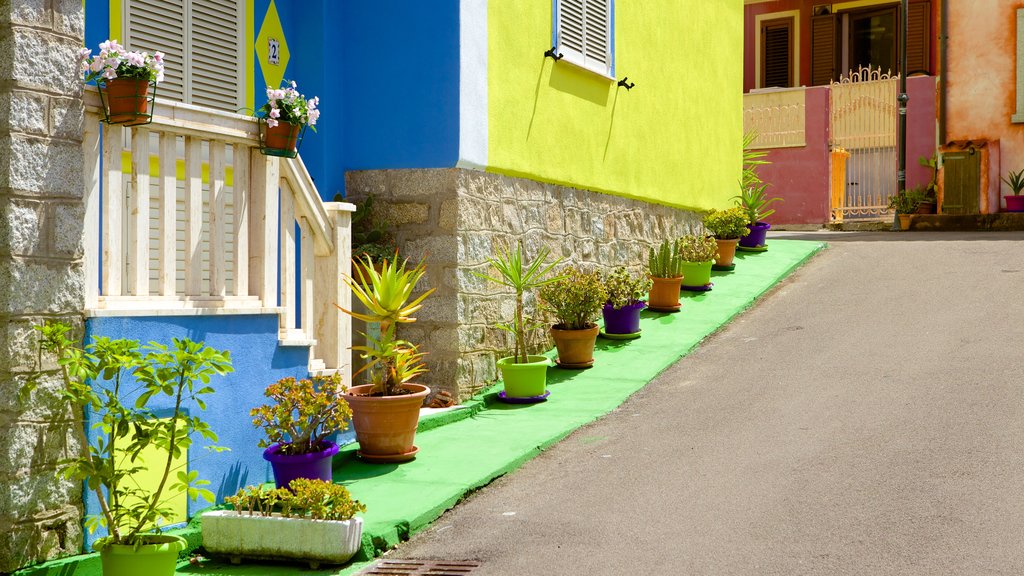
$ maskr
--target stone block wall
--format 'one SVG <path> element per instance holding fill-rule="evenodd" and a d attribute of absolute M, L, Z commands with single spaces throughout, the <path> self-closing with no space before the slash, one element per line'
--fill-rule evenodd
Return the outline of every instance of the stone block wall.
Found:
<path fill-rule="evenodd" d="M 57 393 L 61 385 L 53 359 L 43 358 L 43 366 L 37 366 L 35 325 L 49 319 L 63 319 L 81 329 L 84 280 L 81 261 L 83 220 L 82 87 L 75 54 L 84 41 L 84 13 L 81 0 L 0 0 L 0 133 L 0 406 L 0 535 L 0 574 L 47 559 L 81 552 L 81 485 L 55 477 L 56 462 L 77 450 L 74 427 L 82 424 L 64 408 Z M 42 368 L 37 390 L 23 402 L 18 393 L 29 374 Z"/>
<path fill-rule="evenodd" d="M 499 249 L 513 247 L 520 238 L 529 257 L 545 246 L 566 262 L 607 271 L 622 264 L 633 273 L 645 273 L 648 249 L 665 239 L 677 237 L 699 223 L 699 215 L 689 211 L 588 191 L 474 170 L 440 169 L 361 171 L 347 173 L 348 198 L 357 202 L 373 193 L 376 211 L 394 232 L 402 254 L 412 260 L 425 259 L 428 271 L 420 290 L 434 288 L 438 291 L 427 299 L 416 324 L 401 327 L 401 336 L 422 346 L 430 372 L 421 379 L 426 385 L 466 398 L 497 378 L 495 359 L 509 354 L 511 343 L 507 334 L 493 325 L 512 318 L 514 304 L 511 291 L 477 277 L 473 272 L 495 274 L 486 261 Z M 533 298 L 527 299 L 527 310 L 534 310 Z"/>

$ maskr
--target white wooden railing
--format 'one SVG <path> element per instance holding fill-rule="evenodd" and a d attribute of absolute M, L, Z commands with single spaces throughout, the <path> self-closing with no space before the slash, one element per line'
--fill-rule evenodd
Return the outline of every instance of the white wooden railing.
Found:
<path fill-rule="evenodd" d="M 340 370 L 346 383 L 350 375 L 350 319 L 335 308 L 335 303 L 348 308 L 352 297 L 339 278 L 350 271 L 350 203 L 323 203 L 301 159 L 266 157 L 259 152 L 258 125 L 253 118 L 157 99 L 151 124 L 129 128 L 102 123 L 99 95 L 92 89 L 86 91 L 86 122 L 84 133 L 86 229 L 84 233 L 87 315 L 148 315 L 278 313 L 281 344 L 311 346 L 310 369 L 316 371 Z"/>

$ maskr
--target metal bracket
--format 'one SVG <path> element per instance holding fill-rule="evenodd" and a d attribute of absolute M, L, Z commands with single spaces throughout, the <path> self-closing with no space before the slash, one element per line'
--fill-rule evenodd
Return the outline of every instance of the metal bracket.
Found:
<path fill-rule="evenodd" d="M 559 60 L 563 58 L 563 54 L 556 52 L 556 47 L 552 47 L 543 53 L 545 57 L 550 57 L 557 62 Z"/>
<path fill-rule="evenodd" d="M 635 83 L 632 83 L 628 82 L 628 76 L 618 81 L 617 85 L 626 88 L 627 90 L 631 90 L 635 85 Z"/>

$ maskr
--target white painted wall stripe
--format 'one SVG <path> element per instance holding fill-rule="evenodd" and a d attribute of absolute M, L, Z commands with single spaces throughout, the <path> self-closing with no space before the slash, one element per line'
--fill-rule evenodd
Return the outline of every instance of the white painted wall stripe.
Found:
<path fill-rule="evenodd" d="M 460 93 L 459 158 L 456 166 L 464 168 L 481 169 L 487 168 L 488 154 L 488 29 L 487 25 L 488 11 L 488 0 L 460 0 Z"/>

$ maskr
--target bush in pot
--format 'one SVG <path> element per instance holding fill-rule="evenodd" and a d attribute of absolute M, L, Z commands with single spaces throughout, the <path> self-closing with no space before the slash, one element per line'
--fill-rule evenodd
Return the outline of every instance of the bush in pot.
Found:
<path fill-rule="evenodd" d="M 579 368 L 588 367 L 593 364 L 593 352 L 599 329 L 595 321 L 599 312 L 607 300 L 607 293 L 599 273 L 595 271 L 588 271 L 578 267 L 570 267 L 560 278 L 541 287 L 539 295 L 545 306 L 557 318 L 557 323 L 551 328 L 550 332 L 555 341 L 558 352 L 558 366 L 568 368 Z"/>
<path fill-rule="evenodd" d="M 309 478 L 330 481 L 332 477 L 331 464 L 332 458 L 339 450 L 337 445 L 327 438 L 347 428 L 352 415 L 345 397 L 346 388 L 341 383 L 340 375 L 316 376 L 308 379 L 284 378 L 267 387 L 263 394 L 273 402 L 250 410 L 254 426 L 262 429 L 266 437 L 258 445 L 265 450 L 262 456 L 271 463 L 278 488 L 286 486 L 295 478 Z"/>
<path fill-rule="evenodd" d="M 686 290 L 697 291 L 709 290 L 711 285 L 710 280 L 711 269 L 714 259 L 718 252 L 718 246 L 714 238 L 700 231 L 687 234 L 681 237 L 678 242 L 679 246 L 679 256 L 682 261 L 683 279 L 681 288 Z"/>
<path fill-rule="evenodd" d="M 740 238 L 739 246 L 743 248 L 756 249 L 764 249 L 766 245 L 765 238 L 770 225 L 762 220 L 775 213 L 774 209 L 766 208 L 771 204 L 782 199 L 778 197 L 769 198 L 766 194 L 768 184 L 756 184 L 746 187 L 741 187 L 740 194 L 734 197 L 736 203 L 746 214 L 750 222 L 747 226 L 749 232 Z"/>
<path fill-rule="evenodd" d="M 899 219 L 900 227 L 901 230 L 908 230 L 910 226 L 911 215 L 917 212 L 919 204 L 926 198 L 926 194 L 922 188 L 914 188 L 907 190 L 901 190 L 890 198 L 888 207 L 895 212 Z"/>
<path fill-rule="evenodd" d="M 276 560 L 287 559 L 308 561 L 312 569 L 317 569 L 320 563 L 341 564 L 352 558 L 361 546 L 362 520 L 355 515 L 366 510 L 365 506 L 353 499 L 346 487 L 321 480 L 299 478 L 292 481 L 287 488 L 265 489 L 259 485 L 241 488 L 236 495 L 224 499 L 233 509 L 208 512 L 202 515 L 203 548 L 211 555 L 228 556 L 235 564 L 243 558 Z"/>
<path fill-rule="evenodd" d="M 365 346 L 352 346 L 367 362 L 355 375 L 368 371 L 372 384 L 351 387 L 345 397 L 352 410 L 357 440 L 360 444 L 359 457 L 372 462 L 403 462 L 414 458 L 419 449 L 413 445 L 421 403 L 430 391 L 428 387 L 411 382 L 415 377 L 428 371 L 422 361 L 423 355 L 413 343 L 397 338 L 397 325 L 417 321 L 413 315 L 422 307 L 422 303 L 435 289 L 431 288 L 416 298 L 412 298 L 413 289 L 426 271 L 423 261 L 408 270 L 406 262 L 384 260 L 377 271 L 370 257 L 363 257 L 363 265 L 355 270 L 358 278 L 343 276 L 343 281 L 367 310 L 366 314 L 337 307 L 360 321 L 380 323 L 381 332 L 378 339 L 363 334 L 369 344 Z"/>
<path fill-rule="evenodd" d="M 214 503 L 215 497 L 195 471 L 178 470 L 173 463 L 198 435 L 210 443 L 211 451 L 227 450 L 216 445 L 218 435 L 196 414 L 206 408 L 204 398 L 215 391 L 208 383 L 213 376 L 231 373 L 230 354 L 188 340 L 175 339 L 170 347 L 153 342 L 144 346 L 133 340 L 96 337 L 84 349 L 68 337 L 72 329 L 64 323 L 49 323 L 39 328 L 41 350 L 54 354 L 60 366 L 63 383 L 62 395 L 78 422 L 83 411 L 91 411 L 100 438 L 90 443 L 83 426 L 74 426 L 79 442 L 79 454 L 60 462 L 57 473 L 71 480 L 82 481 L 95 493 L 101 513 L 85 520 L 90 533 L 104 526 L 109 534 L 97 540 L 92 547 L 100 553 L 104 576 L 145 574 L 149 576 L 174 575 L 178 554 L 187 546 L 182 538 L 160 533 L 161 524 L 172 522 L 173 512 L 166 504 L 168 494 L 184 492 L 192 501 L 201 497 Z M 158 487 L 151 491 L 139 486 L 134 476 L 149 470 L 138 455 L 153 450 L 159 451 Z M 174 405 L 169 414 L 149 407 L 155 397 Z M 31 393 L 36 381 L 31 378 L 22 390 L 23 397 Z"/>
<path fill-rule="evenodd" d="M 724 210 L 715 210 L 706 215 L 703 219 L 704 226 L 714 237 L 717 244 L 718 250 L 715 260 L 715 266 L 721 269 L 730 270 L 734 268 L 734 260 L 736 248 L 740 238 L 747 233 L 747 226 L 750 222 L 749 217 L 741 207 L 734 207 Z"/>
<path fill-rule="evenodd" d="M 602 309 L 604 321 L 604 335 L 639 335 L 640 330 L 639 326 L 640 312 L 646 307 L 646 303 L 643 299 L 652 286 L 652 281 L 646 276 L 633 277 L 627 271 L 625 267 L 619 266 L 605 276 L 603 281 L 607 299 Z"/>
<path fill-rule="evenodd" d="M 1002 181 L 1006 183 L 1010 188 L 1013 194 L 1005 196 L 1006 206 L 1007 211 L 1012 212 L 1024 212 L 1024 182 L 1024 168 L 1019 171 L 1009 171 L 1007 176 L 1002 178 Z"/>
<path fill-rule="evenodd" d="M 679 310 L 680 306 L 679 298 L 680 286 L 683 279 L 682 262 L 679 252 L 679 245 L 678 241 L 663 240 L 657 250 L 653 248 L 649 249 L 648 266 L 649 276 L 652 281 L 652 285 L 649 291 L 648 302 L 649 308 L 653 310 L 671 312 Z"/>
<path fill-rule="evenodd" d="M 505 398 L 539 398 L 546 394 L 546 376 L 549 360 L 544 356 L 527 354 L 527 333 L 541 326 L 527 321 L 525 310 L 525 295 L 559 278 L 547 276 L 562 259 L 558 258 L 549 264 L 544 264 L 551 251 L 546 247 L 542 247 L 531 261 L 524 257 L 522 242 L 518 241 L 515 250 L 500 251 L 495 257 L 488 259 L 488 263 L 499 273 L 496 277 L 474 272 L 477 277 L 513 289 L 515 301 L 515 311 L 511 323 L 498 323 L 497 327 L 511 334 L 514 342 L 512 355 L 498 359 L 497 366 L 502 375 Z"/>

